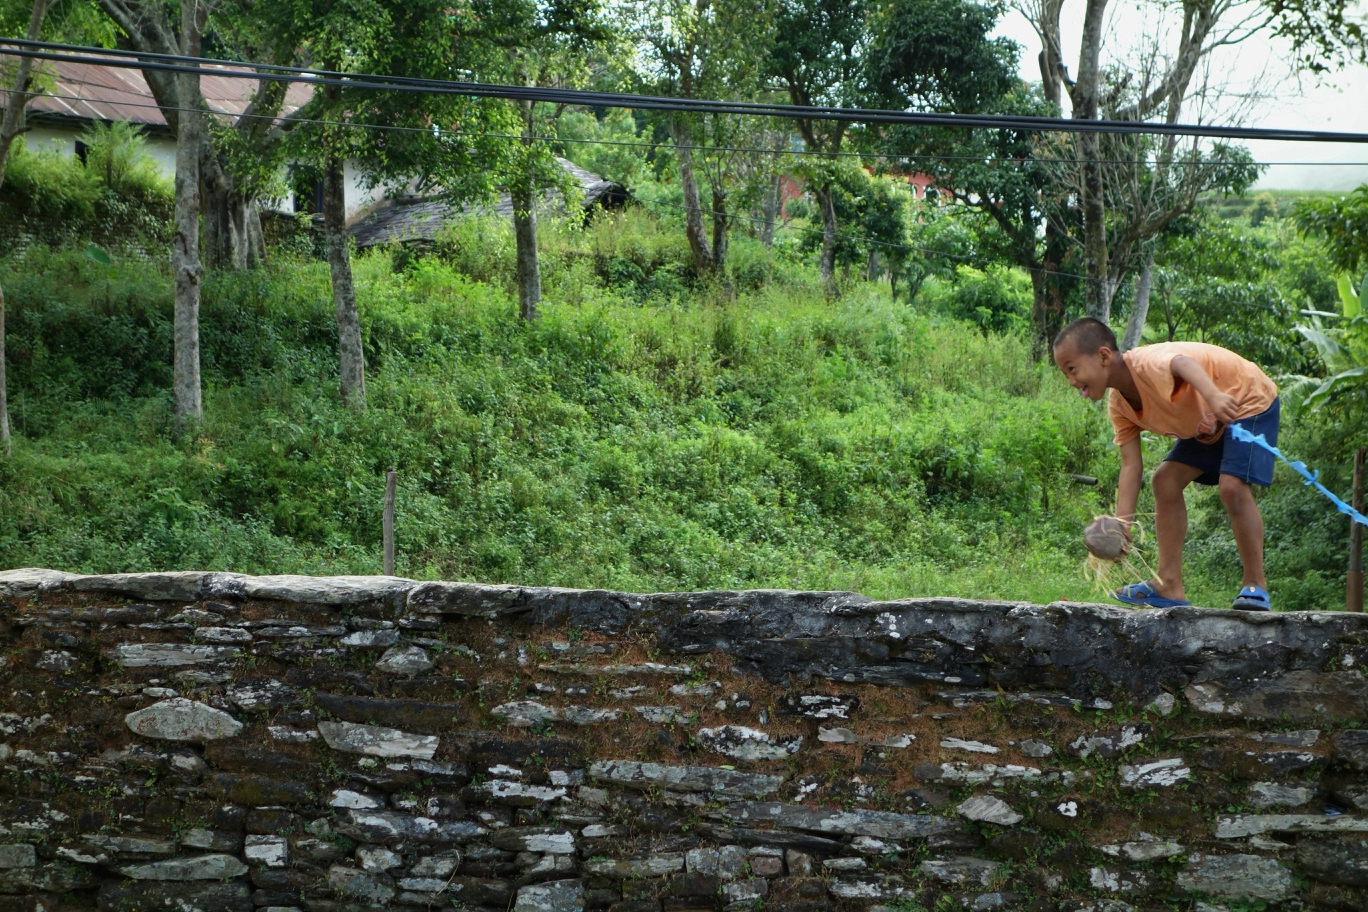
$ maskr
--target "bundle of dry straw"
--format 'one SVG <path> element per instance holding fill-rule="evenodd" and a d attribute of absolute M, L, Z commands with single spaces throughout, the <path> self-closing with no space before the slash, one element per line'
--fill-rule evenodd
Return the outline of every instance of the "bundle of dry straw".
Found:
<path fill-rule="evenodd" d="M 1138 523 L 1126 521 L 1111 515 L 1100 515 L 1092 519 L 1084 529 L 1084 542 L 1089 555 L 1085 563 L 1084 572 L 1098 592 L 1110 592 L 1129 582 L 1151 578 L 1155 575 L 1138 547 L 1143 540 L 1143 531 Z"/>

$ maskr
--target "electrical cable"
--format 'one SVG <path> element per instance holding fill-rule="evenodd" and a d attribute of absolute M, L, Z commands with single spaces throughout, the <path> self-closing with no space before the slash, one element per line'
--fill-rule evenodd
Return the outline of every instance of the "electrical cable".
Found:
<path fill-rule="evenodd" d="M 396 88 L 408 91 L 428 91 L 435 83 L 447 89 L 450 94 L 476 95 L 475 88 L 520 90 L 524 87 L 476 83 L 449 83 L 433 80 L 420 80 L 407 77 L 368 77 L 387 81 L 374 84 L 347 78 L 347 74 L 330 73 L 324 77 L 318 77 L 318 72 L 294 67 L 248 64 L 178 55 L 150 54 L 128 51 L 96 49 L 0 37 L 0 45 L 12 44 L 23 47 L 53 48 L 64 51 L 97 51 L 102 55 L 118 56 L 120 60 L 94 59 L 52 51 L 0 51 L 1 54 L 141 69 L 151 69 L 204 74 L 204 66 L 227 67 L 231 69 L 213 71 L 210 75 L 263 79 L 386 90 Z M 412 132 L 430 132 L 427 128 L 293 118 L 288 115 L 257 115 L 216 111 L 210 113 L 231 117 L 257 117 L 302 123 Z M 838 238 L 872 246 L 918 252 L 927 255 L 970 261 L 972 257 L 913 245 L 890 242 L 838 232 Z M 675 99 L 614 93 L 583 92 L 579 90 L 547 90 L 562 93 L 567 92 L 621 100 L 626 99 L 651 102 L 668 101 L 696 102 L 696 99 Z M 901 113 L 858 109 L 812 109 L 792 105 L 768 106 L 753 103 L 743 103 L 749 108 L 776 107 L 804 112 L 813 111 L 837 112 L 843 115 L 866 113 L 880 115 Z M 548 142 L 568 142 L 655 147 L 653 143 L 550 137 L 533 137 Z M 831 157 L 831 154 L 804 150 L 800 152 L 741 147 L 730 151 L 762 152 L 775 155 L 802 154 Z M 1078 122 L 1062 118 L 1027 118 L 1032 121 L 1046 121 L 1057 125 L 1049 129 L 1069 131 L 1078 126 Z M 1043 160 L 999 159 L 981 159 L 976 156 L 936 156 L 928 158 L 1021 163 Z M 752 216 L 704 210 L 699 206 L 698 213 L 757 223 L 762 220 Z M 455 135 L 471 135 L 522 139 L 520 135 L 473 131 L 449 131 Z M 1349 139 L 1330 139 L 1325 141 L 1368 142 L 1368 134 L 1337 134 L 1315 134 L 1330 137 L 1353 137 Z M 614 107 L 651 106 L 619 103 L 578 101 L 574 103 L 598 107 Z M 165 65 L 145 62 L 148 57 L 157 60 L 191 61 L 193 66 Z M 1086 276 L 1054 270 L 1040 269 L 1045 274 L 1084 280 Z M 692 208 L 655 200 L 648 203 L 687 212 Z M 161 109 L 161 105 L 141 103 L 107 102 L 113 104 Z M 101 100 L 78 96 L 53 96 L 95 104 Z M 1091 124 L 1129 124 L 1132 128 L 1145 125 L 1133 122 L 1092 121 Z M 789 226 L 800 232 L 822 234 L 822 229 Z M 1134 163 L 1130 160 L 1095 160 L 1123 164 Z M 1090 161 L 1086 159 L 1051 159 L 1047 161 Z M 967 115 L 926 115 L 930 116 L 963 118 Z M 1142 133 L 1150 130 L 1130 129 L 1123 132 Z M 276 72 L 264 73 L 246 67 L 271 70 Z M 483 97 L 512 97 L 492 93 Z M 893 154 L 880 154 L 886 158 L 902 158 Z M 178 107 L 171 110 L 203 110 Z M 791 117 L 796 115 L 784 113 L 772 115 Z M 1211 135 L 1191 132 L 1182 135 Z M 861 153 L 837 153 L 857 156 Z M 979 117 L 1000 117 L 995 115 L 983 115 Z M 1306 163 L 1311 164 L 1341 164 L 1337 163 Z M 831 119 L 850 119 L 843 116 Z"/>
<path fill-rule="evenodd" d="M 11 46 L 8 55 L 204 76 L 206 66 L 219 67 L 210 75 L 382 91 L 414 92 L 600 107 L 623 107 L 685 113 L 710 113 L 779 117 L 791 119 L 1050 132 L 1179 135 L 1231 139 L 1257 139 L 1309 142 L 1368 143 L 1368 133 L 1362 133 L 1106 120 L 1085 120 L 1056 117 L 925 112 L 696 99 L 584 90 L 364 74 L 219 60 L 189 56 L 118 51 L 13 38 L 0 38 L 0 45 Z"/>
<path fill-rule="evenodd" d="M 972 263 L 974 257 L 916 245 L 900 244 L 837 231 L 836 238 L 886 249 L 898 249 Z M 310 123 L 345 126 L 368 129 L 429 133 L 429 129 L 423 128 L 300 119 L 298 123 Z M 754 216 L 723 212 L 696 207 L 696 211 L 711 218 L 723 216 L 732 221 L 746 221 L 757 225 L 764 220 Z M 668 208 L 687 213 L 692 208 L 658 199 L 639 200 L 645 205 Z M 566 140 L 559 137 L 533 137 L 548 142 L 572 142 L 623 145 L 627 143 L 589 139 Z M 521 135 L 474 131 L 448 131 L 452 135 L 470 135 L 522 139 Z M 1040 273 L 1066 278 L 1086 280 L 1084 275 L 1040 268 Z M 823 229 L 789 225 L 788 230 L 811 234 L 824 234 Z M 256 115 L 237 115 L 226 112 L 213 112 L 232 117 L 243 116 L 288 120 L 290 116 Z M 120 106 L 156 108 L 160 109 L 160 105 L 120 102 Z M 45 97 L 57 97 L 73 100 L 92 101 L 81 96 L 65 96 L 49 94 Z M 639 146 L 654 147 L 648 143 L 632 143 Z M 171 110 L 185 111 L 191 109 L 176 107 Z M 773 152 L 773 150 L 754 149 L 758 152 Z M 1003 163 L 1020 161 L 1001 159 Z M 784 152 L 776 154 L 794 154 Z"/>
<path fill-rule="evenodd" d="M 809 150 L 775 149 L 763 147 L 696 145 L 689 147 L 694 151 L 706 153 L 716 151 L 804 157 L 903 160 L 913 158 L 924 161 L 967 161 L 1006 165 L 1019 164 L 1072 164 L 1089 163 L 1130 165 L 1147 164 L 1149 160 L 1065 157 L 1035 158 L 1008 158 L 961 155 L 917 155 L 875 152 L 848 152 L 822 153 Z M 431 134 L 432 128 L 295 117 L 291 114 L 262 114 L 238 113 L 210 108 L 206 112 L 220 117 L 272 120 L 304 125 L 335 126 L 382 131 Z M 154 103 L 114 101 L 71 94 L 44 92 L 37 97 L 139 108 L 185 112 L 207 110 L 180 106 L 164 106 Z M 549 143 L 585 144 L 653 149 L 670 144 L 645 141 L 613 140 L 540 135 L 532 135 L 529 139 Z M 1252 163 L 1261 166 L 1368 166 L 1368 161 L 1327 162 L 1282 160 Z M 488 131 L 442 130 L 443 135 L 519 139 L 524 139 L 523 135 Z M 47 115 L 62 117 L 79 115 Z"/>

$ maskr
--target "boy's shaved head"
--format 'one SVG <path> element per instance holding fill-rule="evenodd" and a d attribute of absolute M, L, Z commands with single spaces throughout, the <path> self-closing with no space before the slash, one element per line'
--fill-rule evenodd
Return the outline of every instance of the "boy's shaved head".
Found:
<path fill-rule="evenodd" d="M 1085 317 L 1073 321 L 1060 331 L 1053 341 L 1052 348 L 1056 350 L 1066 345 L 1072 346 L 1073 350 L 1082 355 L 1092 355 L 1104 347 L 1119 352 L 1119 346 L 1112 330 L 1103 322 L 1091 317 Z"/>

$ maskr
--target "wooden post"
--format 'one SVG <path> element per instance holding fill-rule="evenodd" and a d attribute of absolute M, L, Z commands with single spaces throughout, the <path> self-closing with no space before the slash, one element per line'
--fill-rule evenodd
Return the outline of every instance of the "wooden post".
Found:
<path fill-rule="evenodd" d="M 396 472 L 392 466 L 386 469 L 386 479 L 382 523 L 383 545 L 383 571 L 385 576 L 394 576 L 395 570 L 394 513 L 396 481 Z"/>
<path fill-rule="evenodd" d="M 1364 588 L 1362 558 L 1363 526 L 1355 521 L 1351 521 L 1349 564 L 1346 576 L 1346 610 L 1350 612 L 1362 613 L 1364 605 Z M 1365 455 L 1368 451 L 1368 447 L 1359 447 L 1354 454 L 1351 505 L 1361 513 L 1364 505 L 1364 485 Z"/>

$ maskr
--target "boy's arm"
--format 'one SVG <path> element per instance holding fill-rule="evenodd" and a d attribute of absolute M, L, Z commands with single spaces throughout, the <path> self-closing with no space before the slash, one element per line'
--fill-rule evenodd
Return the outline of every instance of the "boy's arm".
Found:
<path fill-rule="evenodd" d="M 1170 363 L 1170 369 L 1173 376 L 1188 383 L 1202 398 L 1218 420 L 1227 424 L 1238 419 L 1238 402 L 1234 397 L 1219 390 L 1199 362 L 1189 356 L 1180 354 L 1173 357 Z"/>
<path fill-rule="evenodd" d="M 1128 523 L 1133 521 L 1142 479 L 1142 456 L 1139 436 L 1120 445 L 1121 468 L 1118 483 L 1116 509 L 1116 517 Z"/>

